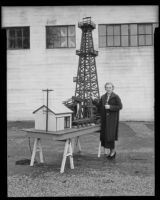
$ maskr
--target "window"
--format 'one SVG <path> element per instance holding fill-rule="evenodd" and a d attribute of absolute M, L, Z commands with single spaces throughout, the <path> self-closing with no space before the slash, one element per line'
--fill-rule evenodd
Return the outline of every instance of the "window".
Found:
<path fill-rule="evenodd" d="M 70 117 L 64 117 L 64 128 L 70 128 Z"/>
<path fill-rule="evenodd" d="M 140 24 L 117 24 L 99 25 L 99 47 L 121 47 L 142 46 L 152 46 L 153 44 L 153 40 L 154 30 L 158 25 L 158 23 L 147 23 L 143 24 L 139 23 Z"/>
<path fill-rule="evenodd" d="M 48 49 L 55 48 L 74 48 L 75 46 L 75 26 L 47 26 L 46 29 L 46 46 Z"/>
<path fill-rule="evenodd" d="M 152 28 L 152 24 L 139 24 L 138 27 L 138 42 L 139 46 L 143 46 L 152 45 L 153 42 L 152 31 L 153 33 Z"/>
<path fill-rule="evenodd" d="M 107 35 L 107 46 L 120 46 L 120 25 L 112 25 L 114 26 L 110 25 L 106 27 L 107 29 L 106 28 L 107 33 L 106 31 Z"/>
<path fill-rule="evenodd" d="M 129 28 L 130 32 L 130 46 L 137 46 L 138 45 L 137 40 L 137 24 L 130 24 L 130 30 Z"/>
<path fill-rule="evenodd" d="M 10 49 L 29 49 L 30 47 L 30 38 L 29 27 L 10 27 L 12 28 L 7 28 L 7 48 Z"/>
<path fill-rule="evenodd" d="M 123 25 L 121 25 L 121 46 L 129 46 L 129 29 L 127 24 Z"/>

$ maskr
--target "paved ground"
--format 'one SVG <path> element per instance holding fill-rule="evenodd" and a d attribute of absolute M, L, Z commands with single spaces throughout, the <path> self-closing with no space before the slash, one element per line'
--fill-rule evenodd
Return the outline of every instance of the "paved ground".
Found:
<path fill-rule="evenodd" d="M 43 165 L 37 164 L 33 167 L 26 165 L 16 165 L 15 162 L 26 158 L 29 159 L 31 155 L 29 145 L 28 138 L 25 137 L 25 133 L 19 129 L 28 128 L 35 126 L 33 122 L 9 122 L 8 125 L 8 195 L 11 196 L 107 196 L 140 195 L 154 195 L 154 124 L 151 122 L 120 122 L 119 131 L 119 139 L 116 143 L 117 156 L 114 161 L 107 160 L 103 155 L 103 148 L 101 158 L 97 158 L 99 138 L 99 133 L 97 133 L 81 136 L 80 139 L 82 150 L 80 154 L 75 152 L 74 157 L 75 170 L 71 170 L 69 166 L 69 161 L 67 160 L 65 172 L 63 175 L 59 173 L 64 145 L 64 143 L 62 142 L 43 140 L 42 142 L 44 154 L 45 164 Z M 31 140 L 31 148 L 33 144 L 33 140 Z"/>

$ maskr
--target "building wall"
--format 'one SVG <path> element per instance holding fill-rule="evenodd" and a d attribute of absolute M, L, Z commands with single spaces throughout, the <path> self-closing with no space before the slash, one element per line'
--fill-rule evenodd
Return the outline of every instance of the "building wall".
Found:
<path fill-rule="evenodd" d="M 46 130 L 46 114 L 43 113 L 43 109 L 38 111 L 34 114 L 35 125 L 35 129 L 42 130 Z"/>
<path fill-rule="evenodd" d="M 53 113 L 49 112 L 48 115 L 48 130 L 51 131 L 56 131 L 57 130 L 56 123 L 56 117 Z M 45 121 L 46 121 L 46 115 L 45 117 Z M 46 124 L 47 123 L 45 123 L 45 124 Z"/>
<path fill-rule="evenodd" d="M 30 26 L 30 49 L 24 50 L 7 50 L 7 116 L 8 120 L 29 120 L 33 119 L 32 111 L 45 102 L 45 97 L 41 90 L 48 88 L 54 90 L 50 96 L 53 101 L 63 101 L 74 95 L 75 89 L 75 83 L 73 83 L 73 77 L 76 76 L 78 65 L 78 57 L 74 52 L 80 48 L 81 31 L 78 27 L 78 22 L 82 21 L 83 17 L 91 16 L 93 21 L 96 25 L 96 29 L 93 32 L 94 48 L 100 52 L 96 59 L 99 87 L 101 96 L 104 92 L 104 85 L 106 81 L 112 81 L 115 85 L 115 92 L 118 93 L 122 100 L 123 106 L 120 116 L 120 120 L 141 120 L 145 121 L 154 120 L 154 46 L 136 47 L 122 47 L 98 48 L 98 24 L 131 23 L 158 22 L 158 6 L 60 6 L 50 7 L 46 6 L 44 7 L 2 7 L 2 27 L 19 26 Z M 76 25 L 76 48 L 58 49 L 46 49 L 46 40 L 45 25 Z"/>

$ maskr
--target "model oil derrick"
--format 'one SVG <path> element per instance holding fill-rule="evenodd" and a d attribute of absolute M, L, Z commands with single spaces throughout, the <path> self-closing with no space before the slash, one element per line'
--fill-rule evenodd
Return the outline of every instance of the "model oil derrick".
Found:
<path fill-rule="evenodd" d="M 83 21 L 78 23 L 78 26 L 82 31 L 81 43 L 80 50 L 76 50 L 76 55 L 80 56 L 79 57 L 79 61 L 77 73 L 77 77 L 74 77 L 74 82 L 76 82 L 75 96 L 74 96 L 70 99 L 69 100 L 64 102 L 66 106 L 67 106 L 72 109 L 75 113 L 74 119 L 78 120 L 83 119 L 89 119 L 87 118 L 93 119 L 95 116 L 96 108 L 92 103 L 92 98 L 99 100 L 100 96 L 99 91 L 98 81 L 97 74 L 95 57 L 98 55 L 98 51 L 96 51 L 95 52 L 93 43 L 92 30 L 96 28 L 96 25 L 91 21 L 91 17 L 85 17 L 87 18 L 83 18 Z"/>

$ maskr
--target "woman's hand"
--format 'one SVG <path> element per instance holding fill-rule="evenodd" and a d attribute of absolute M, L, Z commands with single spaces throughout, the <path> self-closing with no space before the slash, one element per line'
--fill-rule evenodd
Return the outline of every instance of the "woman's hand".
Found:
<path fill-rule="evenodd" d="M 110 105 L 106 104 L 105 107 L 105 109 L 110 109 Z"/>

